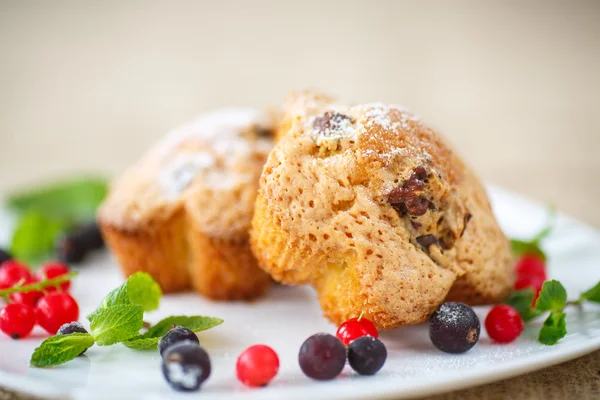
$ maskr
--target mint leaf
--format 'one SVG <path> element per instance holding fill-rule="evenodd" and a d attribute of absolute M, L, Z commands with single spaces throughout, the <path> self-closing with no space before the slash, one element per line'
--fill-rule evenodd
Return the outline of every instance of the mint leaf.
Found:
<path fill-rule="evenodd" d="M 566 327 L 566 313 L 559 311 L 552 311 L 544 323 L 542 328 L 540 331 L 538 339 L 539 339 L 540 343 L 547 345 L 552 345 L 556 344 L 559 340 L 565 336 L 567 332 Z"/>
<path fill-rule="evenodd" d="M 159 340 L 160 342 L 161 337 L 144 337 L 142 334 L 122 342 L 123 345 L 131 349 L 138 350 L 155 350 L 158 346 Z"/>
<path fill-rule="evenodd" d="M 138 272 L 129 277 L 126 282 L 127 290 L 127 294 L 131 303 L 139 305 L 147 312 L 152 311 L 158 308 L 162 292 L 159 285 L 157 284 L 149 274 L 142 272 Z"/>
<path fill-rule="evenodd" d="M 157 346 L 160 339 L 170 330 L 173 325 L 181 326 L 197 332 L 209 329 L 224 323 L 222 319 L 212 317 L 194 316 L 172 316 L 162 320 L 152 327 L 148 332 L 123 342 L 124 345 L 133 349 L 155 349 Z"/>
<path fill-rule="evenodd" d="M 74 333 L 67 335 L 55 335 L 43 341 L 40 347 L 36 348 L 30 360 L 30 364 L 35 367 L 46 367 L 58 365 L 65 363 L 75 358 L 88 348 L 94 345 L 94 339 L 90 334 L 84 333 Z"/>
<path fill-rule="evenodd" d="M 545 261 L 547 260 L 547 257 L 543 250 L 540 247 L 538 242 L 530 241 L 524 241 L 515 239 L 511 239 L 510 242 L 513 255 L 518 258 L 526 254 L 531 254 Z"/>
<path fill-rule="evenodd" d="M 162 293 L 160 287 L 152 278 L 149 274 L 143 272 L 139 272 L 132 275 L 120 286 L 109 293 L 102 301 L 98 309 L 87 316 L 88 320 L 92 321 L 98 313 L 107 308 L 115 305 L 134 304 L 141 306 L 145 312 L 154 310 L 158 307 Z"/>
<path fill-rule="evenodd" d="M 551 311 L 561 311 L 565 308 L 567 299 L 567 294 L 563 285 L 558 280 L 553 280 L 544 282 L 538 298 L 535 305 L 535 309 L 540 312 Z"/>
<path fill-rule="evenodd" d="M 12 194 L 7 200 L 8 206 L 19 212 L 26 212 L 32 210 L 36 210 L 47 216 L 51 216 L 57 218 L 67 218 L 73 220 L 88 220 L 94 218 L 96 209 L 106 195 L 107 191 L 107 185 L 106 180 L 98 178 L 80 177 L 74 179 L 61 181 L 54 184 L 44 186 L 37 189 Z"/>
<path fill-rule="evenodd" d="M 53 252 L 55 242 L 57 237 L 63 230 L 66 226 L 65 222 L 59 219 L 48 217 L 37 211 L 31 211 L 22 215 L 18 221 L 12 237 L 10 248 L 13 255 L 16 259 L 22 260 L 28 263 L 34 263 L 46 257 Z"/>
<path fill-rule="evenodd" d="M 532 288 L 527 288 L 525 289 L 519 290 L 512 293 L 510 297 L 506 302 L 506 303 L 514 308 L 518 311 L 522 318 L 525 323 L 531 320 L 540 315 L 541 312 L 532 308 L 532 306 L 535 294 Z"/>
<path fill-rule="evenodd" d="M 580 299 L 581 299 L 598 303 L 600 303 L 600 282 L 598 282 L 594 287 L 585 292 L 581 294 Z"/>
<path fill-rule="evenodd" d="M 99 311 L 91 321 L 91 332 L 98 345 L 105 346 L 121 342 L 136 336 L 143 327 L 143 310 L 141 306 L 132 304 L 121 304 L 119 305 L 110 306 Z"/>

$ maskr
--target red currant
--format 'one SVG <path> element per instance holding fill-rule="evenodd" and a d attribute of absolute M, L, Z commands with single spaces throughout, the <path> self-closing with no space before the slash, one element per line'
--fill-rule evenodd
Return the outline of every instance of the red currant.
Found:
<path fill-rule="evenodd" d="M 369 320 L 365 318 L 362 317 L 358 318 L 352 318 L 346 321 L 340 325 L 337 331 L 336 335 L 338 339 L 342 341 L 344 345 L 347 345 L 354 340 L 360 337 L 365 336 L 371 336 L 377 338 L 378 336 L 378 332 L 374 324 Z"/>
<path fill-rule="evenodd" d="M 236 371 L 238 379 L 244 384 L 251 387 L 257 387 L 266 385 L 274 378 L 278 371 L 279 367 L 279 360 L 275 351 L 268 346 L 267 345 L 254 345 L 246 349 L 239 357 L 236 363 Z"/>
<path fill-rule="evenodd" d="M 9 288 L 13 286 L 22 281 L 26 281 L 32 278 L 32 276 L 30 272 L 26 266 L 14 260 L 9 260 L 0 265 L 0 289 L 4 289 Z"/>
<path fill-rule="evenodd" d="M 520 336 L 524 328 L 524 324 L 522 318 L 515 308 L 507 305 L 496 305 L 491 309 L 486 318 L 485 323 L 486 330 L 490 338 L 496 342 L 501 343 L 510 343 Z"/>
<path fill-rule="evenodd" d="M 70 323 L 78 320 L 79 316 L 79 308 L 77 303 L 67 292 L 51 292 L 41 298 L 38 302 L 36 309 L 37 321 L 39 325 L 51 334 L 55 334 L 63 324 Z"/>
<path fill-rule="evenodd" d="M 12 303 L 0 310 L 0 330 L 14 339 L 18 339 L 23 338 L 29 335 L 35 326 L 36 320 L 34 309 L 30 306 L 25 304 Z"/>
<path fill-rule="evenodd" d="M 28 305 L 32 307 L 35 307 L 38 301 L 42 297 L 43 293 L 39 291 L 31 291 L 29 292 L 19 292 L 10 294 L 11 301 Z M 30 277 L 32 278 L 25 279 L 24 285 L 32 284 L 38 282 L 38 279 L 34 276 Z"/>
<path fill-rule="evenodd" d="M 46 264 L 41 268 L 39 272 L 39 276 L 41 280 L 47 280 L 55 278 L 69 273 L 70 271 L 68 267 L 64 264 L 59 262 L 51 262 Z M 67 291 L 70 289 L 71 283 L 69 280 L 60 284 L 61 291 Z M 45 289 L 47 292 L 51 292 L 57 290 L 56 286 L 52 287 L 48 287 Z"/>
<path fill-rule="evenodd" d="M 534 276 L 539 278 L 545 281 L 547 278 L 545 265 L 543 260 L 536 256 L 530 254 L 526 254 L 519 259 L 515 267 L 516 273 L 518 277 Z"/>

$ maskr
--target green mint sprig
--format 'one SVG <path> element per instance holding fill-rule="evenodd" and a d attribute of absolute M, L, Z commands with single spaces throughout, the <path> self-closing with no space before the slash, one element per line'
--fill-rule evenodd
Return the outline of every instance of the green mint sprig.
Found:
<path fill-rule="evenodd" d="M 549 313 L 538 335 L 538 339 L 542 344 L 549 345 L 554 345 L 567 334 L 566 317 L 565 307 L 576 305 L 577 307 L 586 301 L 600 303 L 600 282 L 590 289 L 582 293 L 577 300 L 571 302 L 567 301 L 567 293 L 563 285 L 557 279 L 544 282 L 538 298 L 533 306 L 534 295 L 534 291 L 530 288 L 525 289 L 514 292 L 507 302 L 519 312 L 524 322 L 530 321 L 545 313 Z"/>
<path fill-rule="evenodd" d="M 171 316 L 162 320 L 152 327 L 145 333 L 134 337 L 123 342 L 124 346 L 134 349 L 142 350 L 149 349 L 156 349 L 159 341 L 174 325 L 178 326 L 182 326 L 195 332 L 206 330 L 221 324 L 223 320 L 218 318 L 197 316 Z"/>
<path fill-rule="evenodd" d="M 90 334 L 55 335 L 45 340 L 33 353 L 30 364 L 35 367 L 48 367 L 63 364 L 73 359 L 93 345 L 106 346 L 122 343 L 131 349 L 143 349 L 156 348 L 158 342 L 170 329 L 174 325 L 183 326 L 195 332 L 212 328 L 221 324 L 223 320 L 217 318 L 198 316 L 175 316 L 164 319 L 151 328 L 144 334 L 139 334 L 144 325 L 144 311 L 154 311 L 158 306 L 162 293 L 157 283 L 147 273 L 139 272 L 130 277 L 120 286 L 109 293 L 101 302 L 100 306 L 87 317 L 90 322 Z"/>

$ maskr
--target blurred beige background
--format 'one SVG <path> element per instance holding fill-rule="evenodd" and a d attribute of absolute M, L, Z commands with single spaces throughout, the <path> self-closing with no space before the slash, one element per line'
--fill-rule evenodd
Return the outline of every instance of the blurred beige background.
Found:
<path fill-rule="evenodd" d="M 600 227 L 598 204 L 600 185 L 600 1 L 427 1 L 423 2 L 383 1 L 216 2 L 146 1 L 0 1 L 0 192 L 79 171 L 96 171 L 115 174 L 138 157 L 145 148 L 171 128 L 206 110 L 228 105 L 260 105 L 279 102 L 289 89 L 316 87 L 350 100 L 395 102 L 406 105 L 431 124 L 439 128 L 487 181 L 501 185 L 558 207 Z"/>

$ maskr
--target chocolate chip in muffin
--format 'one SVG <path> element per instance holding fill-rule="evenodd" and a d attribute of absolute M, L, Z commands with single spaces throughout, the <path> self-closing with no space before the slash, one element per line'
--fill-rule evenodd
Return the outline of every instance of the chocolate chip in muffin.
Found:
<path fill-rule="evenodd" d="M 427 179 L 427 172 L 422 166 L 418 166 L 414 171 L 410 178 L 400 187 L 393 189 L 388 196 L 389 203 L 400 212 L 409 214 L 415 216 L 420 216 L 426 213 L 429 208 L 431 208 L 432 204 L 428 199 L 424 197 L 424 193 L 425 185 L 424 180 Z"/>
<path fill-rule="evenodd" d="M 313 122 L 313 129 L 319 134 L 324 136 L 337 135 L 337 133 L 341 131 L 345 131 L 352 122 L 352 117 L 333 111 L 327 111 L 321 116 L 315 118 Z"/>
<path fill-rule="evenodd" d="M 432 234 L 426 234 L 428 235 L 423 235 L 416 238 L 417 243 L 426 249 L 428 249 L 431 245 L 435 245 L 440 246 L 440 244 L 437 238 Z"/>

